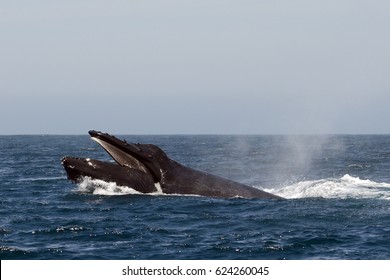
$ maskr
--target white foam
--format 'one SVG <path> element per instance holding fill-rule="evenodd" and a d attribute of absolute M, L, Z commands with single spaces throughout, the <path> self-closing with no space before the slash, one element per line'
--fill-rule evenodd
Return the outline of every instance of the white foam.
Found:
<path fill-rule="evenodd" d="M 83 180 L 77 184 L 78 186 L 77 191 L 83 193 L 88 193 L 96 195 L 105 195 L 109 196 L 118 195 L 143 194 L 143 193 L 139 192 L 132 188 L 127 186 L 122 186 L 118 185 L 114 182 L 108 182 L 101 180 L 97 179 L 93 179 L 90 177 L 83 177 Z M 155 184 L 157 190 L 156 192 L 144 194 L 147 195 L 165 195 L 163 192 L 161 187 L 159 183 Z"/>
<path fill-rule="evenodd" d="M 101 180 L 97 179 L 93 179 L 90 177 L 83 177 L 83 180 L 77 184 L 78 187 L 76 191 L 78 192 L 99 195 L 113 196 L 114 195 L 131 195 L 138 194 L 154 196 L 158 195 L 169 196 L 185 196 L 194 197 L 194 196 L 198 197 L 200 195 L 188 194 L 185 195 L 181 194 L 167 194 L 163 193 L 160 183 L 155 184 L 157 191 L 152 193 L 142 193 L 137 191 L 132 188 L 125 186 L 119 186 L 114 182 L 108 182 Z"/>
<path fill-rule="evenodd" d="M 263 189 L 266 191 L 287 198 L 306 198 L 310 197 L 333 198 L 371 198 L 390 199 L 390 184 L 386 183 L 380 183 L 369 180 L 363 180 L 357 177 L 354 177 L 347 174 L 338 179 L 324 179 L 308 181 L 303 181 L 281 187 Z"/>
<path fill-rule="evenodd" d="M 78 183 L 78 187 L 77 191 L 84 193 L 89 193 L 97 195 L 122 195 L 135 194 L 139 194 L 141 193 L 129 187 L 125 186 L 118 186 L 116 183 L 112 182 L 108 182 L 101 180 L 97 179 L 93 179 L 89 177 L 84 177 L 82 181 Z"/>

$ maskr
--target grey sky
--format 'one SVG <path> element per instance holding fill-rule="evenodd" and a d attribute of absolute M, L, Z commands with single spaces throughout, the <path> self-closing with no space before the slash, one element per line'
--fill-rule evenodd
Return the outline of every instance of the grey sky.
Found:
<path fill-rule="evenodd" d="M 304 0 L 291 1 L 239 0 L 185 0 L 136 0 L 69 0 L 65 1 L 43 0 L 2 0 L 0 4 L 0 134 L 52 133 L 57 134 L 84 134 L 90 129 L 98 129 L 113 133 L 143 134 L 220 133 L 235 134 L 368 133 L 390 133 L 390 35 L 390 1 L 330 0 L 326 1 Z"/>

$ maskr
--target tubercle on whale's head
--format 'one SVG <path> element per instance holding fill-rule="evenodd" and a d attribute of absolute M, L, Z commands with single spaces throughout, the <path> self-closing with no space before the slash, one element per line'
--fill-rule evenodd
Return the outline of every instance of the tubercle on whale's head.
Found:
<path fill-rule="evenodd" d="M 68 179 L 76 183 L 78 183 L 82 178 L 82 176 L 89 176 L 91 171 L 96 170 L 94 163 L 94 160 L 92 160 L 88 158 L 82 158 L 64 157 L 61 159 L 61 163 L 64 167 L 67 173 L 67 175 Z"/>
<path fill-rule="evenodd" d="M 99 143 L 114 159 L 118 164 L 138 169 L 144 172 L 150 172 L 152 175 L 155 182 L 160 182 L 162 177 L 162 173 L 165 168 L 163 167 L 164 163 L 168 162 L 169 160 L 165 152 L 158 147 L 152 144 L 141 144 L 129 143 L 124 140 L 120 140 L 114 136 L 100 131 L 91 130 L 89 133 L 93 140 Z"/>

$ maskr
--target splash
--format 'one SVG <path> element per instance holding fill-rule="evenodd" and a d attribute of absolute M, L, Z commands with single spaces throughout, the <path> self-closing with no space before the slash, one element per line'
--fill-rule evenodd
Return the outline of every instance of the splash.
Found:
<path fill-rule="evenodd" d="M 82 181 L 78 183 L 78 187 L 77 191 L 83 193 L 88 193 L 98 195 L 122 195 L 135 194 L 139 194 L 141 193 L 129 187 L 125 186 L 118 186 L 116 183 L 112 182 L 106 182 L 102 180 L 97 179 L 93 179 L 89 177 L 84 177 Z"/>
<path fill-rule="evenodd" d="M 196 197 L 200 197 L 200 195 L 190 194 L 166 194 L 162 192 L 162 189 L 159 183 L 155 184 L 157 191 L 152 193 L 142 193 L 137 191 L 130 187 L 124 186 L 119 186 L 114 182 L 108 182 L 101 180 L 97 179 L 93 179 L 90 177 L 83 177 L 83 180 L 77 184 L 76 192 L 91 194 L 96 195 L 112 196 L 129 195 L 140 195 L 161 196 L 159 195 L 166 196 L 181 196 Z"/>
<path fill-rule="evenodd" d="M 311 197 L 332 198 L 339 198 L 343 199 L 348 198 L 373 198 L 386 199 L 390 200 L 390 183 L 380 183 L 369 180 L 363 180 L 357 177 L 354 177 L 347 174 L 338 179 L 325 179 L 309 181 L 303 181 L 282 187 L 265 189 L 267 191 L 283 197 L 291 199 L 296 198 L 307 198 Z"/>
<path fill-rule="evenodd" d="M 101 180 L 97 179 L 93 179 L 90 177 L 83 177 L 83 180 L 77 184 L 78 187 L 76 191 L 82 193 L 87 193 L 97 195 L 104 195 L 108 196 L 121 195 L 137 195 L 141 194 L 144 195 L 144 193 L 139 192 L 130 187 L 117 185 L 115 182 L 108 182 Z M 149 195 L 159 195 L 163 194 L 161 187 L 157 182 L 156 187 L 157 191 L 153 193 L 149 193 Z"/>

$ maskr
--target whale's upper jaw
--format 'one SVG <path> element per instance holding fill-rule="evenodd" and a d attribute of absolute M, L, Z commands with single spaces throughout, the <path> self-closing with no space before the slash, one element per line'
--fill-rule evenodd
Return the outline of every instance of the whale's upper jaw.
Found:
<path fill-rule="evenodd" d="M 156 183 L 161 181 L 161 169 L 159 158 L 166 156 L 164 152 L 156 146 L 147 144 L 139 144 L 129 143 L 124 140 L 120 140 L 114 136 L 99 131 L 91 130 L 89 133 L 92 139 L 102 146 L 119 165 L 137 169 L 146 173 L 150 173 L 153 177 Z"/>

